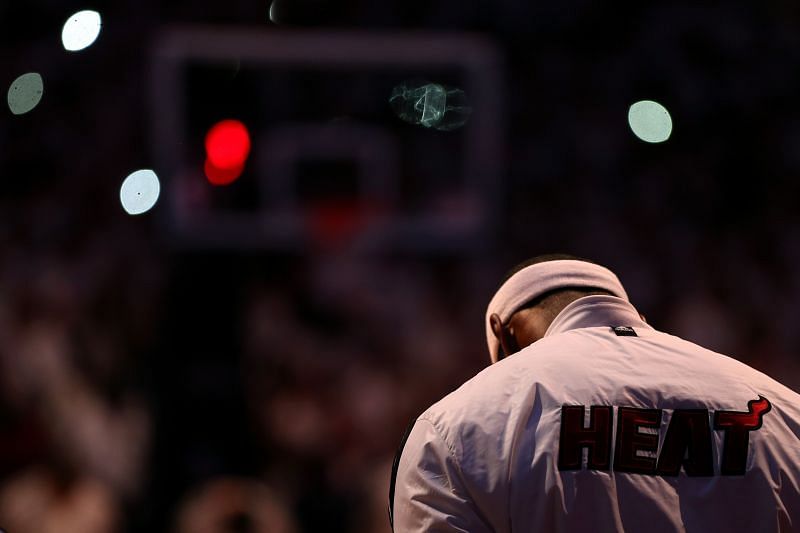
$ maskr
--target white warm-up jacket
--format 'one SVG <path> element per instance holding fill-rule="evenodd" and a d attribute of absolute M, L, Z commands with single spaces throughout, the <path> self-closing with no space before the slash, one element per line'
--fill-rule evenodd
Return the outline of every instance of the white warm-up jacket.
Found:
<path fill-rule="evenodd" d="M 543 339 L 489 367 L 424 412 L 415 422 L 398 458 L 392 504 L 395 533 L 483 532 L 749 532 L 800 531 L 800 395 L 747 365 L 650 327 L 625 300 L 610 296 L 589 296 L 572 302 L 556 317 Z"/>

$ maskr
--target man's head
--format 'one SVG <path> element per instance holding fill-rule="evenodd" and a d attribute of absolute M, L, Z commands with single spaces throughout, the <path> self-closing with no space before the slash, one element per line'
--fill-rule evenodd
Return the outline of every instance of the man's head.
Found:
<path fill-rule="evenodd" d="M 535 257 L 516 266 L 507 276 L 491 301 L 486 314 L 487 341 L 492 363 L 521 349 L 542 338 L 555 317 L 572 301 L 590 295 L 612 295 L 628 300 L 627 295 L 618 278 L 609 270 L 588 260 L 565 254 L 549 254 Z"/>

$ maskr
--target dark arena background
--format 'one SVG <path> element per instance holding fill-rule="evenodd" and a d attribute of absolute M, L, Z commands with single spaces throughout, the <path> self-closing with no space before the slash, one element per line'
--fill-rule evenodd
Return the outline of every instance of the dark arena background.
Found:
<path fill-rule="evenodd" d="M 484 0 L 395 0 L 155 1 L 31 0 L 0 3 L 0 82 L 8 97 L 0 124 L 0 527 L 11 533 L 169 532 L 174 533 L 386 533 L 390 463 L 408 421 L 488 364 L 482 313 L 505 271 L 528 256 L 565 251 L 601 262 L 618 272 L 634 303 L 654 326 L 738 358 L 797 390 L 800 386 L 800 207 L 800 16 L 796 2 L 627 2 Z"/>

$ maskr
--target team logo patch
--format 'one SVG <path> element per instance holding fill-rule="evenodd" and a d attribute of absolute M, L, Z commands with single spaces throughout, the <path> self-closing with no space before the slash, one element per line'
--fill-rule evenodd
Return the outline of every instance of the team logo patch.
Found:
<path fill-rule="evenodd" d="M 632 327 L 628 326 L 619 326 L 611 328 L 617 336 L 630 336 L 637 337 L 638 335 Z"/>
<path fill-rule="evenodd" d="M 715 474 L 713 455 L 712 417 L 708 409 L 674 409 L 659 452 L 659 434 L 662 427 L 662 410 L 618 406 L 616 416 L 616 433 L 612 463 L 612 443 L 614 410 L 612 406 L 591 406 L 588 426 L 584 423 L 585 405 L 563 405 L 561 411 L 561 421 L 558 460 L 558 470 L 579 470 L 583 468 L 583 449 L 587 450 L 586 468 L 596 470 L 609 470 L 648 475 L 677 476 L 682 468 L 688 476 L 711 476 Z M 748 402 L 747 411 L 717 411 L 713 413 L 713 430 L 725 432 L 718 474 L 725 476 L 745 475 L 750 433 L 762 427 L 764 417 L 771 409 L 771 404 L 763 395 L 758 398 Z"/>

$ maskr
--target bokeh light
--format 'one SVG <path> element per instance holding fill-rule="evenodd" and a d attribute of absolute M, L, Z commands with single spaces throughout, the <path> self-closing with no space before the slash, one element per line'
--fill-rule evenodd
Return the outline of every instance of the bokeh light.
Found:
<path fill-rule="evenodd" d="M 466 96 L 463 90 L 449 87 L 436 83 L 418 82 L 406 82 L 393 88 L 389 101 L 391 106 L 398 118 L 412 124 L 444 131 L 450 131 L 462 127 L 468 120 L 473 109 L 468 105 Z"/>
<path fill-rule="evenodd" d="M 13 114 L 18 115 L 26 113 L 35 108 L 41 100 L 43 95 L 43 80 L 40 74 L 32 72 L 21 75 L 16 79 L 12 83 L 8 91 L 7 100 L 9 108 Z"/>
<path fill-rule="evenodd" d="M 120 190 L 120 200 L 124 210 L 129 214 L 136 215 L 146 212 L 154 206 L 158 199 L 160 192 L 160 183 L 158 178 L 154 171 L 149 169 L 141 169 L 130 174 L 124 181 Z"/>
<path fill-rule="evenodd" d="M 279 23 L 277 19 L 275 7 L 275 2 L 273 1 L 270 5 L 269 9 L 269 13 L 268 17 L 271 22 L 275 23 Z"/>
<path fill-rule="evenodd" d="M 223 120 L 214 125 L 209 131 L 205 140 L 205 145 L 209 161 L 217 168 L 225 169 L 240 166 L 247 160 L 251 146 L 249 132 L 242 122 L 235 120 Z"/>
<path fill-rule="evenodd" d="M 85 10 L 72 14 L 65 23 L 62 30 L 62 43 L 65 49 L 69 51 L 80 51 L 92 45 L 99 35 L 102 26 L 100 14 L 92 10 Z"/>
<path fill-rule="evenodd" d="M 668 111 L 664 106 L 654 101 L 648 100 L 644 100 L 635 103 L 629 108 L 628 118 L 629 124 L 634 134 L 640 139 L 646 142 L 653 143 L 658 143 L 666 141 L 670 136 L 672 132 L 672 120 Z"/>
<path fill-rule="evenodd" d="M 226 185 L 231 183 L 240 177 L 243 172 L 244 168 L 243 164 L 235 167 L 225 168 L 216 167 L 209 159 L 206 159 L 204 167 L 205 174 L 209 182 L 214 185 Z"/>
<path fill-rule="evenodd" d="M 249 133 L 245 125 L 237 120 L 227 119 L 219 122 L 210 128 L 205 138 L 206 158 L 204 170 L 209 181 L 216 185 L 224 185 L 235 181 L 242 173 L 251 148 L 251 142 Z"/>

